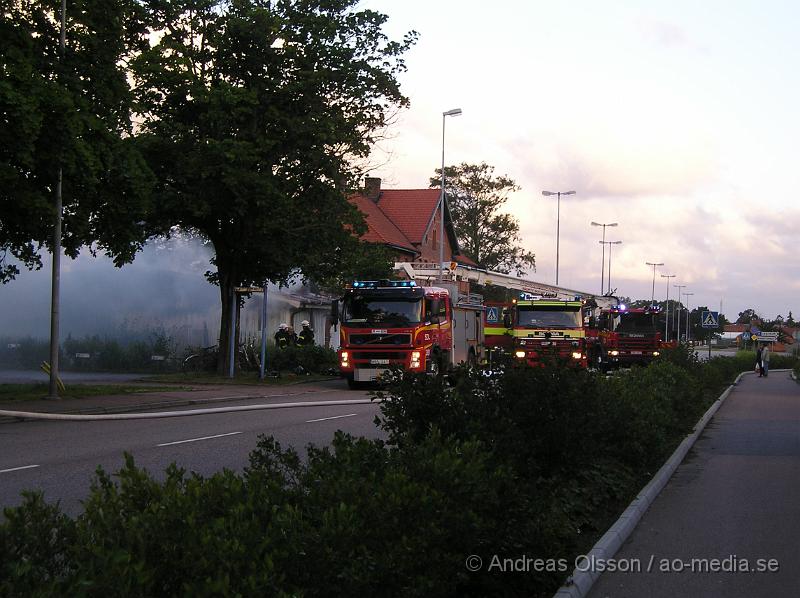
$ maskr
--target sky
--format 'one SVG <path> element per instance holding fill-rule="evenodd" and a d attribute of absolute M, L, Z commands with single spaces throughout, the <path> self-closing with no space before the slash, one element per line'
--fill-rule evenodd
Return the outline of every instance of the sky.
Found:
<path fill-rule="evenodd" d="M 568 288 L 600 292 L 602 228 L 589 226 L 591 221 L 619 224 L 606 230 L 606 240 L 621 240 L 612 250 L 611 285 L 622 297 L 649 298 L 653 291 L 653 268 L 644 262 L 664 262 L 656 271 L 655 298 L 676 297 L 676 285 L 686 285 L 684 303 L 720 308 L 731 320 L 748 307 L 765 317 L 800 315 L 800 262 L 797 258 L 800 214 L 794 195 L 800 172 L 795 165 L 800 127 L 800 47 L 796 35 L 800 5 L 789 1 L 554 1 L 368 0 L 361 5 L 388 14 L 387 33 L 397 40 L 408 30 L 418 30 L 421 39 L 406 56 L 408 71 L 401 76 L 402 89 L 411 101 L 373 155 L 371 176 L 381 177 L 386 188 L 422 188 L 442 161 L 442 111 L 461 107 L 463 115 L 446 119 L 445 163 L 487 163 L 522 186 L 504 207 L 520 221 L 524 247 L 536 253 L 537 269 L 529 277 L 544 282 L 555 282 L 557 198 L 542 196 L 541 190 L 576 190 L 576 195 L 561 198 L 559 246 L 559 284 Z"/>
<path fill-rule="evenodd" d="M 675 283 L 691 294 L 683 303 L 721 308 L 730 320 L 749 307 L 764 317 L 800 315 L 800 208 L 793 195 L 798 188 L 797 145 L 800 134 L 800 42 L 795 40 L 800 4 L 776 1 L 589 1 L 366 0 L 360 5 L 389 15 L 385 32 L 395 40 L 413 28 L 421 37 L 406 56 L 408 71 L 399 78 L 412 106 L 402 111 L 372 156 L 373 171 L 388 188 L 423 188 L 442 161 L 442 111 L 461 107 L 463 115 L 447 119 L 445 146 L 447 164 L 486 162 L 521 186 L 505 206 L 520 221 L 524 247 L 537 255 L 537 269 L 529 277 L 549 284 L 555 281 L 556 197 L 542 197 L 541 190 L 577 191 L 561 200 L 559 284 L 585 292 L 600 292 L 601 230 L 589 222 L 618 222 L 605 239 L 623 241 L 612 250 L 612 285 L 622 297 L 650 298 L 654 270 L 644 262 L 664 262 L 656 273 L 655 297 L 676 297 Z M 218 290 L 203 279 L 210 255 L 197 244 L 168 242 L 148 246 L 133 264 L 117 270 L 107 259 L 83 255 L 76 261 L 62 259 L 62 336 L 162 326 L 198 330 L 205 321 L 214 335 L 219 316 Z M 46 338 L 49 328 L 50 261 L 44 256 L 45 268 L 36 272 L 23 271 L 16 282 L 0 286 L 0 336 L 28 334 Z"/>

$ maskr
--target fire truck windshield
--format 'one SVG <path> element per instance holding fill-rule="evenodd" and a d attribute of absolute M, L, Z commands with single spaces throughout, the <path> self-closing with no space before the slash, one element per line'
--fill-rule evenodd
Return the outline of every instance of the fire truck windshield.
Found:
<path fill-rule="evenodd" d="M 616 328 L 616 332 L 627 333 L 654 333 L 656 328 L 653 314 L 635 313 L 626 313 L 621 315 L 620 321 Z"/>
<path fill-rule="evenodd" d="M 344 316 L 343 320 L 345 324 L 354 326 L 389 325 L 404 326 L 421 322 L 422 300 L 418 298 L 406 300 L 357 295 L 346 299 L 344 306 Z"/>
<path fill-rule="evenodd" d="M 551 306 L 546 307 L 526 306 L 518 306 L 518 320 L 517 324 L 522 327 L 567 328 L 581 328 L 580 308 Z"/>

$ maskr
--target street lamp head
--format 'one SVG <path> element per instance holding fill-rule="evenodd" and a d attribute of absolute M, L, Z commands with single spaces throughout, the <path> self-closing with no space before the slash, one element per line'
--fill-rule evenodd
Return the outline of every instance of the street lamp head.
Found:
<path fill-rule="evenodd" d="M 561 195 L 571 195 L 576 194 L 576 191 L 572 190 L 569 191 L 563 192 L 562 191 Z"/>
<path fill-rule="evenodd" d="M 655 266 L 662 266 L 665 264 L 663 263 L 656 263 L 646 262 L 646 265 Z"/>
<path fill-rule="evenodd" d="M 557 193 L 548 191 L 542 191 L 542 195 L 544 196 L 548 196 L 557 195 Z"/>
<path fill-rule="evenodd" d="M 620 240 L 618 241 L 610 241 L 607 243 L 612 244 L 620 244 L 624 243 Z"/>
<path fill-rule="evenodd" d="M 619 224 L 615 222 L 613 223 L 600 223 L 592 221 L 591 224 L 593 226 L 614 227 L 615 227 Z"/>
<path fill-rule="evenodd" d="M 574 190 L 563 192 L 556 192 L 548 191 L 544 190 L 546 191 L 542 191 L 542 195 L 545 196 L 549 196 L 558 195 L 563 196 L 568 195 L 572 195 L 576 193 Z"/>
<path fill-rule="evenodd" d="M 443 116 L 457 116 L 462 114 L 462 109 L 458 108 L 456 108 L 443 112 Z"/>

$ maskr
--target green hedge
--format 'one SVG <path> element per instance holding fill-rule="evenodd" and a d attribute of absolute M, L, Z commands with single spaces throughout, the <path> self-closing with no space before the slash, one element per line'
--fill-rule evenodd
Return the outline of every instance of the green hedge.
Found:
<path fill-rule="evenodd" d="M 563 559 L 570 569 L 575 556 L 588 550 L 688 432 L 708 406 L 749 361 L 720 358 L 701 365 L 687 349 L 666 352 L 657 363 L 609 378 L 581 370 L 545 368 L 509 368 L 494 376 L 460 367 L 449 385 L 441 378 L 397 371 L 391 374 L 378 422 L 385 432 L 386 441 L 358 439 L 338 433 L 329 448 L 309 448 L 307 459 L 262 437 L 243 474 L 226 471 L 204 478 L 170 466 L 163 481 L 157 481 L 128 457 L 116 480 L 100 470 L 82 515 L 72 520 L 32 493 L 23 506 L 5 510 L 6 521 L 0 524 L 0 596 L 84 595 L 189 596 L 224 595 L 262 596 L 426 596 L 550 596 L 569 571 L 487 572 L 492 557 Z M 483 558 L 483 570 L 471 574 L 464 565 L 469 554 Z"/>

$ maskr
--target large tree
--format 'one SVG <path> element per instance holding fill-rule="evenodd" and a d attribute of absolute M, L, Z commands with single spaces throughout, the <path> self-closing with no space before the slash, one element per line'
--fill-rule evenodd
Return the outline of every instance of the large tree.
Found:
<path fill-rule="evenodd" d="M 387 17 L 371 10 L 355 10 L 356 0 L 238 0 L 225 2 L 206 0 L 152 1 L 147 2 L 151 44 L 133 63 L 136 96 L 142 113 L 139 143 L 158 179 L 159 207 L 153 221 L 164 227 L 175 226 L 196 232 L 210 242 L 215 253 L 209 279 L 219 285 L 222 308 L 220 335 L 221 354 L 226 357 L 230 309 L 235 287 L 285 281 L 298 272 L 311 279 L 328 278 L 341 269 L 364 227 L 361 215 L 346 199 L 346 190 L 355 180 L 354 162 L 368 156 L 374 136 L 385 126 L 391 111 L 407 104 L 395 77 L 404 69 L 402 55 L 416 39 L 412 32 L 401 42 L 390 41 L 381 30 Z"/>
<path fill-rule="evenodd" d="M 519 276 L 530 269 L 535 270 L 535 255 L 520 246 L 521 241 L 519 221 L 509 214 L 501 211 L 510 193 L 521 189 L 509 176 L 494 176 L 494 167 L 485 163 L 477 164 L 463 163 L 457 166 L 446 166 L 445 171 L 445 191 L 457 238 L 462 252 L 485 268 L 505 273 L 514 272 Z M 441 169 L 436 169 L 436 176 L 430 179 L 430 188 L 441 188 Z"/>
<path fill-rule="evenodd" d="M 74 258 L 83 246 L 107 252 L 118 266 L 130 261 L 152 231 L 145 223 L 152 182 L 151 174 L 131 143 L 131 98 L 125 63 L 138 50 L 137 41 L 143 29 L 140 7 L 132 0 L 77 0 L 68 2 L 65 52 L 60 56 L 60 1 L 15 0 L 3 3 L 0 15 L 0 212 L 0 282 L 6 283 L 20 273 L 17 262 L 30 269 L 41 267 L 41 250 L 52 245 L 56 185 L 60 168 L 63 173 L 63 250 Z"/>
<path fill-rule="evenodd" d="M 753 308 L 748 308 L 741 312 L 739 312 L 738 317 L 735 323 L 740 324 L 750 324 L 754 320 L 759 320 L 761 319 Z"/>

